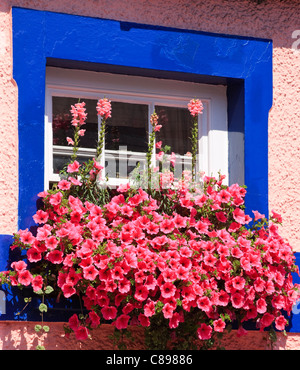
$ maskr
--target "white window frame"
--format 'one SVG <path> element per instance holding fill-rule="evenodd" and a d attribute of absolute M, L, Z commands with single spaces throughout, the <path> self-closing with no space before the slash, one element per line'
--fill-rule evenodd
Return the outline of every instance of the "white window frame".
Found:
<path fill-rule="evenodd" d="M 219 171 L 228 178 L 228 131 L 226 86 L 203 84 L 182 81 L 125 75 L 50 67 L 46 68 L 45 125 L 45 168 L 44 183 L 45 189 L 49 189 L 49 183 L 59 181 L 59 175 L 53 173 L 53 149 L 64 154 L 71 154 L 73 148 L 65 146 L 53 146 L 52 117 L 52 96 L 73 97 L 79 97 L 83 99 L 98 99 L 106 97 L 113 101 L 145 104 L 149 105 L 148 127 L 151 132 L 150 117 L 155 105 L 186 108 L 189 101 L 194 98 L 200 98 L 204 106 L 203 114 L 199 116 L 199 131 L 197 171 L 202 171 L 209 176 L 216 176 Z M 95 154 L 95 150 L 79 148 L 78 155 L 90 156 Z M 109 185 L 118 185 L 129 180 L 121 179 L 109 179 Z M 120 157 L 126 153 L 119 152 Z M 100 118 L 97 125 L 100 127 Z M 152 158 L 155 162 L 155 153 Z"/>

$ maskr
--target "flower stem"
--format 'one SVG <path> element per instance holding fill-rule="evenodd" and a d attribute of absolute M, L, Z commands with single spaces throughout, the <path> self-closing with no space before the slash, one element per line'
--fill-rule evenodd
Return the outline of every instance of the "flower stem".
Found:
<path fill-rule="evenodd" d="M 74 162 L 77 157 L 77 155 L 79 144 L 79 127 L 80 129 L 79 125 L 77 125 L 74 130 L 74 138 L 73 153 L 71 157 L 71 162 Z"/>
<path fill-rule="evenodd" d="M 96 153 L 96 158 L 98 158 L 98 161 L 101 156 L 103 151 L 104 142 L 105 134 L 106 125 L 106 121 L 103 117 L 101 123 L 101 128 L 99 134 L 98 143 Z"/>
<path fill-rule="evenodd" d="M 152 178 L 151 173 L 151 166 L 153 150 L 154 146 L 155 138 L 155 131 L 153 130 L 150 135 L 150 138 L 148 147 L 148 151 L 146 156 L 147 160 L 147 166 L 148 184 L 148 189 L 152 188 L 151 187 Z"/>
<path fill-rule="evenodd" d="M 198 116 L 195 116 L 194 119 L 193 126 L 191 132 L 192 138 L 191 136 L 192 148 L 192 180 L 195 181 L 196 179 L 196 158 L 197 154 L 198 138 Z"/>

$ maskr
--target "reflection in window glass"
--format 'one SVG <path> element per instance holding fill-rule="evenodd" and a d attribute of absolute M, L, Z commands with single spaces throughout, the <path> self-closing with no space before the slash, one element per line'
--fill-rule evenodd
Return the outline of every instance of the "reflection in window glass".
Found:
<path fill-rule="evenodd" d="M 158 124 L 162 126 L 157 136 L 157 141 L 162 141 L 162 146 L 168 145 L 171 147 L 171 151 L 176 154 L 183 155 L 191 151 L 191 144 L 190 140 L 192 124 L 191 117 L 189 112 L 186 108 L 182 108 L 162 106 L 155 106 L 155 110 L 159 117 Z"/>
<path fill-rule="evenodd" d="M 119 150 L 119 146 L 127 146 L 127 151 L 138 152 L 146 152 L 148 140 L 147 136 L 148 124 L 148 105 L 124 103 L 120 102 L 112 102 L 112 117 L 107 120 L 106 138 L 105 149 L 112 150 Z"/>
<path fill-rule="evenodd" d="M 66 137 L 70 137 L 73 138 L 73 130 L 74 128 L 71 123 L 72 117 L 71 112 L 70 114 L 71 105 L 78 103 L 79 99 L 77 98 L 63 97 L 52 97 L 53 113 L 52 125 L 53 131 L 53 145 L 67 146 Z M 84 136 L 80 138 L 79 147 L 86 148 L 96 148 L 97 144 L 98 132 L 98 120 L 96 108 L 97 100 L 80 99 L 86 103 L 85 107 L 88 115 L 87 116 L 86 124 L 81 127 L 86 130 Z"/>

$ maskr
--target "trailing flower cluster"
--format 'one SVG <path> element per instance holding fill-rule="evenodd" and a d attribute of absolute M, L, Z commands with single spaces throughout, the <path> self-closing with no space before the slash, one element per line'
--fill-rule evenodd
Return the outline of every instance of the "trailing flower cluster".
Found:
<path fill-rule="evenodd" d="M 2 283 L 9 283 L 14 286 L 31 286 L 37 293 L 49 286 L 66 298 L 80 295 L 88 313 L 85 317 L 71 316 L 66 331 L 75 333 L 77 339 L 82 340 L 87 338 L 91 329 L 96 328 L 104 322 L 110 322 L 119 330 L 126 329 L 132 325 L 140 325 L 148 329 L 160 316 L 173 334 L 173 342 L 180 341 L 179 333 L 184 327 L 188 336 L 203 340 L 211 339 L 215 333 L 222 333 L 229 322 L 238 321 L 238 335 L 246 334 L 243 323 L 253 320 L 261 331 L 274 326 L 278 330 L 284 330 L 288 323 L 283 311 L 289 314 L 298 297 L 297 286 L 293 284 L 291 272 L 298 272 L 291 246 L 279 235 L 277 223 L 281 223 L 281 217 L 273 211 L 269 222 L 265 216 L 254 210 L 252 217 L 245 213 L 244 201 L 246 190 L 237 184 L 229 186 L 223 184 L 224 177 L 203 177 L 201 186 L 190 186 L 190 178 L 186 176 L 179 180 L 170 179 L 168 187 L 164 186 L 154 192 L 122 185 L 115 191 L 111 191 L 109 201 L 99 205 L 76 196 L 82 184 L 77 178 L 79 167 L 74 161 L 68 168 L 69 178 L 61 180 L 55 188 L 39 194 L 43 201 L 43 207 L 32 217 L 39 226 L 35 236 L 30 230 L 20 230 L 15 236 L 12 247 L 26 250 L 27 261 L 22 260 L 11 263 L 12 270 L 1 273 Z M 50 274 L 55 276 L 55 280 L 48 279 Z M 161 207 L 167 201 L 168 209 Z M 193 322 L 193 329 L 186 324 Z M 41 264 L 48 267 L 41 270 Z M 107 117 L 111 110 L 106 110 Z"/>

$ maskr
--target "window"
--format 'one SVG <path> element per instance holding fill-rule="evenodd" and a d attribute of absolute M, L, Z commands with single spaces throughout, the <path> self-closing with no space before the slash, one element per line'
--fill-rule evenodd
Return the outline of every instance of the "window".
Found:
<path fill-rule="evenodd" d="M 179 81 L 124 75 L 64 69 L 48 67 L 46 75 L 45 156 L 45 189 L 52 182 L 59 181 L 59 172 L 67 162 L 72 152 L 72 147 L 67 145 L 66 136 L 72 137 L 70 106 L 79 101 L 85 101 L 88 115 L 85 135 L 81 138 L 77 161 L 81 162 L 95 155 L 96 144 L 101 122 L 96 110 L 97 100 L 105 96 L 112 101 L 112 117 L 107 120 L 107 124 L 104 155 L 101 163 L 105 169 L 105 174 L 109 179 L 108 183 L 112 186 L 128 181 L 130 173 L 139 162 L 141 167 L 145 166 L 148 138 L 148 134 L 151 130 L 150 115 L 155 111 L 159 117 L 159 124 L 163 125 L 157 136 L 157 141 L 162 141 L 162 146 L 168 145 L 176 155 L 175 175 L 183 170 L 191 168 L 191 159 L 186 153 L 191 152 L 190 136 L 192 121 L 186 105 L 191 98 L 200 98 L 204 106 L 204 112 L 199 118 L 199 154 L 197 164 L 197 171 L 203 171 L 209 175 L 217 175 L 218 170 L 224 174 L 228 174 L 228 149 L 226 87 L 219 85 L 210 85 Z M 154 153 L 153 162 L 157 160 Z"/>

